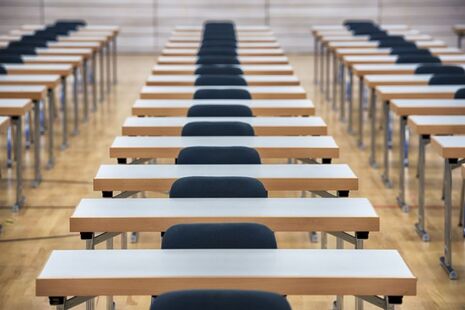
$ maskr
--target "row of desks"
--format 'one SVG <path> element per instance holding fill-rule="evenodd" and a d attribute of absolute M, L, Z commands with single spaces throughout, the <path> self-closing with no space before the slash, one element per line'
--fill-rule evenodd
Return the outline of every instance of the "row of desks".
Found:
<path fill-rule="evenodd" d="M 311 191 L 324 197 L 346 197 L 350 191 L 358 189 L 358 179 L 348 165 L 328 163 L 339 156 L 339 148 L 332 137 L 327 136 L 327 126 L 321 118 L 314 116 L 314 107 L 310 100 L 304 100 L 305 93 L 290 67 L 288 75 L 274 76 L 245 75 L 246 82 L 255 86 L 241 87 L 252 92 L 253 100 L 215 100 L 214 104 L 244 104 L 250 106 L 256 117 L 189 118 L 185 116 L 188 108 L 194 104 L 208 104 L 209 100 L 190 100 L 194 91 L 202 87 L 189 87 L 196 80 L 192 70 L 184 75 L 160 75 L 158 70 L 148 80 L 132 110 L 134 117 L 127 118 L 122 129 L 123 136 L 116 137 L 110 148 L 110 157 L 118 159 L 119 165 L 102 165 L 94 179 L 94 190 L 102 192 L 102 196 L 110 199 L 82 199 L 70 219 L 70 230 L 80 233 L 88 249 L 94 249 L 96 245 L 110 240 L 121 233 L 124 241 L 126 232 L 160 232 L 175 224 L 184 223 L 227 222 L 255 222 L 267 225 L 275 231 L 323 231 L 338 237 L 338 246 L 345 240 L 360 249 L 369 232 L 379 231 L 379 218 L 369 200 L 361 198 L 290 198 L 146 199 L 121 199 L 140 191 L 167 191 L 176 179 L 187 176 L 247 176 L 257 178 L 271 191 Z M 51 296 L 50 301 L 59 304 L 87 302 L 91 306 L 92 295 L 156 295 L 173 290 L 210 288 L 223 289 L 255 289 L 273 291 L 282 294 L 323 295 L 353 295 L 383 308 L 402 300 L 396 296 L 413 295 L 416 290 L 416 280 L 397 251 L 381 250 L 279 250 L 179 250 L 173 251 L 151 250 L 75 251 L 54 251 L 36 282 L 37 296 Z M 176 158 L 181 148 L 196 146 L 243 146 L 256 148 L 262 158 L 295 158 L 310 164 L 215 165 L 138 164 L 158 158 Z M 253 126 L 256 137 L 181 137 L 179 133 L 185 124 L 194 121 L 218 121 L 245 121 Z M 69 262 L 79 260 L 85 268 L 73 268 Z M 180 28 L 187 33 L 195 32 L 195 28 Z M 156 68 L 164 72 L 167 66 L 159 64 Z M 322 247 L 326 249 L 326 238 L 322 236 Z M 341 307 L 342 298 L 338 297 L 336 307 Z M 264 100 L 258 94 L 267 94 Z M 320 157 L 324 165 L 317 164 Z M 356 309 L 362 309 L 359 301 Z M 127 164 L 130 157 L 133 164 Z"/>
<path fill-rule="evenodd" d="M 405 198 L 405 173 L 404 160 L 406 152 L 406 125 L 415 134 L 420 136 L 420 154 L 418 166 L 419 182 L 418 200 L 419 204 L 419 221 L 416 225 L 417 233 L 426 241 L 430 240 L 425 228 L 424 206 L 425 176 L 425 145 L 429 142 L 432 135 L 442 135 L 465 134 L 465 124 L 463 100 L 453 100 L 455 93 L 465 85 L 437 85 L 427 86 L 431 75 L 413 75 L 419 64 L 387 64 L 395 62 L 398 56 L 388 56 L 390 49 L 374 49 L 347 32 L 345 42 L 327 40 L 328 52 L 334 52 L 333 73 L 333 107 L 336 107 L 337 93 L 337 85 L 340 81 L 340 105 L 341 119 L 345 118 L 344 109 L 346 102 L 345 68 L 349 71 L 348 108 L 348 131 L 353 132 L 352 123 L 352 93 L 353 75 L 359 79 L 358 131 L 359 146 L 363 149 L 364 119 L 364 91 L 365 85 L 369 90 L 369 111 L 371 118 L 371 145 L 370 164 L 376 168 L 376 148 L 377 100 L 382 103 L 384 136 L 384 160 L 383 180 L 387 186 L 392 186 L 389 174 L 390 116 L 391 112 L 400 117 L 399 144 L 399 189 L 398 204 L 407 212 L 409 208 Z M 454 158 L 447 157 L 448 154 L 464 151 L 461 147 L 462 137 L 453 138 L 447 142 L 455 141 L 457 149 L 450 143 L 442 143 L 442 137 L 433 137 L 436 152 L 446 160 L 445 185 L 446 206 L 445 219 L 445 253 L 441 260 L 441 264 L 452 280 L 458 276 L 452 267 L 451 246 L 451 182 L 450 171 L 465 155 Z M 420 41 L 416 45 L 430 48 L 431 52 L 439 57 L 443 63 L 463 66 L 465 56 L 460 50 L 444 47 L 434 47 L 436 41 Z M 327 66 L 326 91 L 329 96 L 329 62 Z M 343 78 L 338 82 L 339 69 Z M 315 30 L 315 41 L 319 35 Z M 328 53 L 327 59 L 331 58 Z"/>
<path fill-rule="evenodd" d="M 110 42 L 113 42 L 113 82 L 116 82 L 116 37 L 119 29 L 113 27 L 105 33 L 99 33 L 99 37 L 93 36 L 94 30 L 86 30 L 74 32 L 72 36 L 62 36 L 59 42 L 50 43 L 47 48 L 36 48 L 37 55 L 21 56 L 25 64 L 2 64 L 7 74 L 0 76 L 0 115 L 11 117 L 16 128 L 15 145 L 15 153 L 17 161 L 16 174 L 17 183 L 14 210 L 16 210 L 23 204 L 24 200 L 22 193 L 22 143 L 22 118 L 34 109 L 34 179 L 33 186 L 37 186 L 41 182 L 40 133 L 43 127 L 47 129 L 47 148 L 48 152 L 47 168 L 53 167 L 55 159 L 54 152 L 54 121 L 58 110 L 55 103 L 56 97 L 55 90 L 61 85 L 62 135 L 62 148 L 66 148 L 68 144 L 68 118 L 67 95 L 68 77 L 73 76 L 73 108 L 74 112 L 73 135 L 78 133 L 80 114 L 78 84 L 80 70 L 83 83 L 83 118 L 85 122 L 88 118 L 89 105 L 88 100 L 88 61 L 92 62 L 91 78 L 93 105 L 94 111 L 97 107 L 96 66 L 95 54 L 100 53 L 101 91 L 101 100 L 104 96 L 103 67 L 103 49 L 106 44 L 107 60 L 107 90 L 110 90 Z M 0 36 L 0 42 L 6 43 L 19 40 L 22 35 L 29 34 L 38 27 L 31 27 L 31 29 L 13 31 L 12 35 Z M 41 107 L 48 111 L 46 124 L 40 124 Z M 92 35 L 82 36 L 84 32 Z"/>

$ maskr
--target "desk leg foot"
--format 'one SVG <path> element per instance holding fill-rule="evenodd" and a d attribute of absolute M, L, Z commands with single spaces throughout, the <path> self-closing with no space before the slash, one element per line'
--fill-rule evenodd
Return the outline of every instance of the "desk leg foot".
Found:
<path fill-rule="evenodd" d="M 408 213 L 410 210 L 410 206 L 402 199 L 398 196 L 396 199 L 399 207 L 400 207 L 403 212 Z"/>
<path fill-rule="evenodd" d="M 13 164 L 13 160 L 12 159 L 8 159 L 6 163 L 7 168 L 12 168 Z"/>
<path fill-rule="evenodd" d="M 313 231 L 309 233 L 310 241 L 313 243 L 317 243 L 318 241 L 318 236 L 317 232 Z"/>
<path fill-rule="evenodd" d="M 420 238 L 425 242 L 429 242 L 430 241 L 430 237 L 428 232 L 419 224 L 421 223 L 415 223 L 415 229 Z"/>
<path fill-rule="evenodd" d="M 366 148 L 365 144 L 363 142 L 359 142 L 358 144 L 358 148 L 361 150 L 365 150 Z"/>
<path fill-rule="evenodd" d="M 445 270 L 448 275 L 450 280 L 457 280 L 458 278 L 457 272 L 454 270 L 452 266 L 446 263 L 445 258 L 446 257 L 442 256 L 440 258 L 440 263 L 441 267 Z"/>
<path fill-rule="evenodd" d="M 77 136 L 79 134 L 79 130 L 77 129 L 76 129 L 72 131 L 71 135 L 73 136 Z"/>
<path fill-rule="evenodd" d="M 379 167 L 379 166 L 375 159 L 371 158 L 370 158 L 369 162 L 370 166 L 374 169 L 378 169 Z"/>
<path fill-rule="evenodd" d="M 382 178 L 383 184 L 384 182 L 385 187 L 390 188 L 394 187 L 393 186 L 392 181 L 387 177 L 383 174 L 381 178 Z"/>
<path fill-rule="evenodd" d="M 130 242 L 133 243 L 137 243 L 139 238 L 139 233 L 137 232 L 132 232 L 131 235 Z"/>
<path fill-rule="evenodd" d="M 65 143 L 61 144 L 61 150 L 64 150 L 68 148 L 69 146 L 69 144 L 68 143 Z"/>
<path fill-rule="evenodd" d="M 40 184 L 42 180 L 42 178 L 40 177 L 32 181 L 32 186 L 33 188 L 37 188 Z"/>
<path fill-rule="evenodd" d="M 49 170 L 53 168 L 55 163 L 56 162 L 52 159 L 51 159 L 49 160 L 48 161 L 46 167 L 47 170 Z"/>
<path fill-rule="evenodd" d="M 25 201 L 25 197 L 24 196 L 20 198 L 20 200 L 15 203 L 12 207 L 12 212 L 16 213 L 20 211 L 19 210 L 24 206 Z"/>

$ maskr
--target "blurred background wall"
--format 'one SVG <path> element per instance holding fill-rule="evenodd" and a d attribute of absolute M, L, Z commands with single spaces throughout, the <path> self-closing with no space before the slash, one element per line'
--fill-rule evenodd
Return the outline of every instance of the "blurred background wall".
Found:
<path fill-rule="evenodd" d="M 284 48 L 289 52 L 313 52 L 313 44 L 309 30 L 313 24 L 340 24 L 347 15 L 356 18 L 368 18 L 383 23 L 409 24 L 414 28 L 446 41 L 451 45 L 455 45 L 455 38 L 450 26 L 457 23 L 465 23 L 465 0 L 0 0 L 0 35 L 23 24 L 34 24 L 51 22 L 58 18 L 81 18 L 92 24 L 115 24 L 121 26 L 122 30 L 119 39 L 120 51 L 142 53 L 158 51 L 164 44 L 175 25 L 196 25 L 207 19 L 231 19 L 240 24 L 266 24 L 271 26 Z"/>

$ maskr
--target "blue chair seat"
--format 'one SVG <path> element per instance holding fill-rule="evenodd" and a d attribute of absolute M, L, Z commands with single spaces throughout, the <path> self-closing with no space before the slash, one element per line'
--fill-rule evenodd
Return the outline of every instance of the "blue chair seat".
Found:
<path fill-rule="evenodd" d="M 202 56 L 198 57 L 196 64 L 204 65 L 215 64 L 232 64 L 236 65 L 240 64 L 240 63 L 237 57 L 233 56 L 228 56 L 209 55 L 207 56 Z"/>
<path fill-rule="evenodd" d="M 400 55 L 397 60 L 396 63 L 400 64 L 417 63 L 441 63 L 441 60 L 437 57 L 433 56 L 413 55 Z"/>
<path fill-rule="evenodd" d="M 188 110 L 187 115 L 189 117 L 252 117 L 253 115 L 252 110 L 248 106 L 236 104 L 224 105 L 206 104 L 192 105 Z"/>
<path fill-rule="evenodd" d="M 430 79 L 428 84 L 431 85 L 465 85 L 465 75 L 449 74 L 434 74 Z"/>
<path fill-rule="evenodd" d="M 242 69 L 239 67 L 237 67 L 229 65 L 202 65 L 195 70 L 195 74 L 198 75 L 242 75 L 243 73 Z"/>
<path fill-rule="evenodd" d="M 226 89 L 200 89 L 195 92 L 192 99 L 239 99 L 250 100 L 253 98 L 248 91 L 244 89 L 224 88 Z"/>
<path fill-rule="evenodd" d="M 465 71 L 463 67 L 450 65 L 433 64 L 430 64 L 426 65 L 422 65 L 416 68 L 415 73 L 416 74 L 465 74 Z"/>
<path fill-rule="evenodd" d="M 203 121 L 197 121 L 191 122 L 183 126 L 181 134 L 183 136 L 254 136 L 254 129 L 250 124 L 242 122 L 236 121 L 213 122 Z"/>
<path fill-rule="evenodd" d="M 239 146 L 217 147 L 197 146 L 192 147 L 188 147 L 181 149 L 176 160 L 176 164 L 187 165 L 223 164 L 261 164 L 260 154 L 255 149 L 247 147 Z"/>
<path fill-rule="evenodd" d="M 197 86 L 212 86 L 216 85 L 247 86 L 247 82 L 246 81 L 242 76 L 232 75 L 207 75 L 203 76 L 199 76 L 196 80 L 194 85 Z"/>

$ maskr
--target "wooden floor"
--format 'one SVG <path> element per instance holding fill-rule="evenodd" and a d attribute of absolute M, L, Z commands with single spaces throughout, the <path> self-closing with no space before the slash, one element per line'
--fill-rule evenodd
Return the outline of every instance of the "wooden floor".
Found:
<path fill-rule="evenodd" d="M 106 101 L 99 105 L 98 111 L 92 115 L 88 123 L 81 126 L 80 134 L 70 140 L 70 148 L 62 152 L 57 149 L 57 163 L 54 169 L 43 172 L 44 180 L 39 188 L 33 189 L 26 183 L 27 206 L 17 214 L 12 214 L 9 206 L 14 202 L 14 171 L 5 168 L 5 135 L 0 136 L 1 149 L 0 155 L 2 178 L 0 182 L 0 220 L 4 227 L 0 239 L 0 309 L 48 309 L 48 299 L 36 298 L 34 281 L 52 249 L 81 249 L 85 246 L 77 234 L 69 234 L 69 217 L 78 201 L 84 197 L 99 197 L 99 193 L 92 192 L 92 179 L 101 163 L 113 163 L 109 158 L 109 147 L 114 137 L 121 133 L 121 126 L 124 118 L 130 115 L 130 108 L 137 96 L 156 58 L 147 56 L 121 56 L 119 64 L 119 82 Z M 406 297 L 401 309 L 465 309 L 465 252 L 464 241 L 456 225 L 458 221 L 458 210 L 457 206 L 460 181 L 458 171 L 454 172 L 454 263 L 459 276 L 458 281 L 450 281 L 439 265 L 438 258 L 442 253 L 443 221 L 443 210 L 440 195 L 442 168 L 442 161 L 427 147 L 427 205 L 428 227 L 432 240 L 428 244 L 420 241 L 413 228 L 416 218 L 416 206 L 407 215 L 396 206 L 395 199 L 398 190 L 387 190 L 382 184 L 379 170 L 374 170 L 368 166 L 368 152 L 357 149 L 355 137 L 348 135 L 346 129 L 347 123 L 340 122 L 338 116 L 322 98 L 313 85 L 313 58 L 309 56 L 290 56 L 291 61 L 309 96 L 317 105 L 317 115 L 322 116 L 329 125 L 330 130 L 341 149 L 341 158 L 335 162 L 350 164 L 360 179 L 360 189 L 354 196 L 369 197 L 381 217 L 381 232 L 372 234 L 364 247 L 371 248 L 398 249 L 418 278 L 418 297 Z M 309 309 L 330 309 L 332 297 L 312 297 L 288 296 L 294 310 Z M 319 244 L 310 244 L 307 233 L 277 233 L 280 248 L 317 248 Z M 414 174 L 416 162 L 417 138 L 411 141 L 411 167 L 408 174 L 408 202 L 416 202 L 417 183 Z M 116 297 L 117 309 L 148 309 L 149 297 L 124 297 Z M 141 234 L 139 243 L 129 245 L 133 248 L 159 248 L 159 234 Z M 32 155 L 27 151 L 26 160 L 27 181 L 32 179 Z M 397 155 L 393 160 L 392 181 L 396 182 Z M 349 309 L 353 308 L 353 297 L 345 297 L 345 306 Z M 100 297 L 97 302 L 98 309 L 104 309 L 106 298 Z M 117 239 L 115 246 L 120 246 Z"/>

